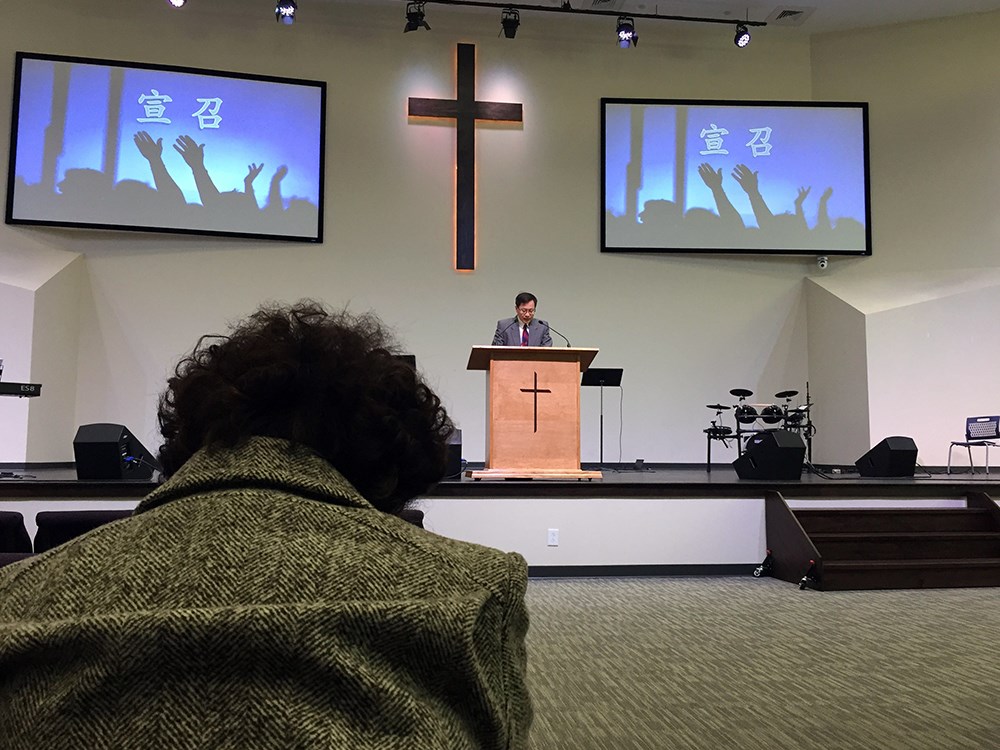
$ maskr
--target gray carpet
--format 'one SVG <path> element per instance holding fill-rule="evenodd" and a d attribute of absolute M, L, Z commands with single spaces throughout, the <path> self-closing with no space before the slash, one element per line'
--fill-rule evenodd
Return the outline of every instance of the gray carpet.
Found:
<path fill-rule="evenodd" d="M 532 579 L 529 584 L 529 682 L 536 710 L 532 738 L 534 749 L 663 748 L 835 750 L 868 748 L 937 750 L 1000 749 L 1000 595 L 998 588 L 851 592 L 800 591 L 793 583 L 749 578 Z"/>

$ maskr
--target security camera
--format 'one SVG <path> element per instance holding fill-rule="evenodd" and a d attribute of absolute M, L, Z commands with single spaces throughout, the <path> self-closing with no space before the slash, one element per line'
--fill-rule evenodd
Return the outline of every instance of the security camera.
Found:
<path fill-rule="evenodd" d="M 828 268 L 829 261 L 827 256 L 818 256 L 817 261 L 818 267 L 822 270 Z"/>

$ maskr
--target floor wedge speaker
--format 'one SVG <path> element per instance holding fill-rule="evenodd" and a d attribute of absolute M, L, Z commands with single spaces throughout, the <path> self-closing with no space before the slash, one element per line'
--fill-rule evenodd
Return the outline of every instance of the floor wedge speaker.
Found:
<path fill-rule="evenodd" d="M 740 479 L 800 479 L 806 448 L 802 438 L 796 433 L 784 430 L 776 430 L 758 434 L 748 440 L 744 453 L 733 462 L 733 466 Z"/>
<path fill-rule="evenodd" d="M 912 438 L 903 436 L 891 436 L 885 438 L 854 463 L 862 477 L 912 477 L 914 474 L 918 449 Z"/>
<path fill-rule="evenodd" d="M 81 480 L 120 480 L 145 481 L 150 479 L 154 470 L 160 468 L 155 459 L 124 425 L 105 423 L 80 425 L 73 444 L 77 477 Z"/>

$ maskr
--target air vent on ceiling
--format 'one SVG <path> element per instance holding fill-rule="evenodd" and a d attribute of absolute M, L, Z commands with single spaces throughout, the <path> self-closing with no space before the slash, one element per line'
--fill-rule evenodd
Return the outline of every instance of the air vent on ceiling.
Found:
<path fill-rule="evenodd" d="M 777 26 L 792 27 L 801 26 L 807 19 L 815 11 L 815 7 L 795 6 L 779 6 L 767 17 L 766 22 Z"/>

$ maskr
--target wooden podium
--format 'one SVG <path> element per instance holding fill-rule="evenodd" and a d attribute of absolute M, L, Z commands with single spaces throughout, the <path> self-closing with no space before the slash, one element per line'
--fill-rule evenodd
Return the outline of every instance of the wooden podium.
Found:
<path fill-rule="evenodd" d="M 467 370 L 487 370 L 488 417 L 486 470 L 466 472 L 473 479 L 602 479 L 600 471 L 582 471 L 580 461 L 580 374 L 590 366 L 598 349 L 577 348 L 475 346 L 470 353 Z"/>

